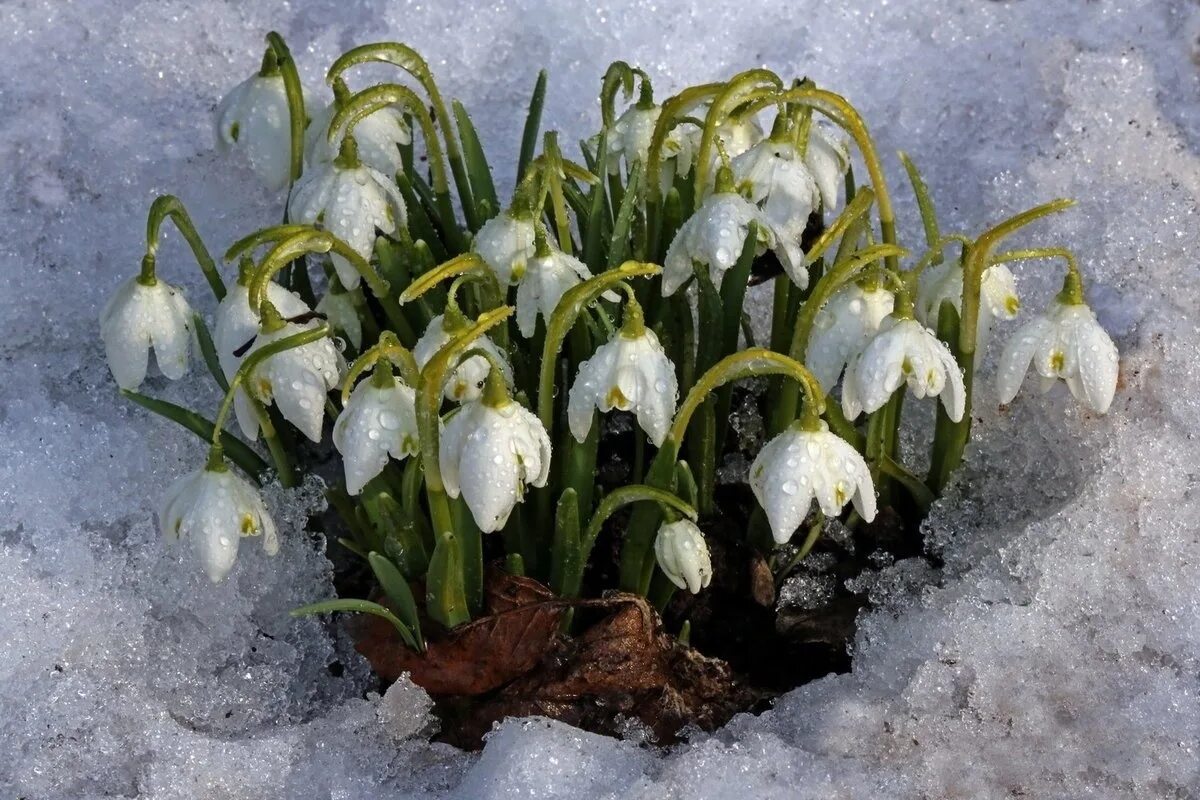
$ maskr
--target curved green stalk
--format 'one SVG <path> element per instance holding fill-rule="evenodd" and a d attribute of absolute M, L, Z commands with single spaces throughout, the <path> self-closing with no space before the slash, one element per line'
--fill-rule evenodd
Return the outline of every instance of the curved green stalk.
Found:
<path fill-rule="evenodd" d="M 759 68 L 747 70 L 734 76 L 724 86 L 721 92 L 714 97 L 706 115 L 695 167 L 693 208 L 699 209 L 705 194 L 717 129 L 730 115 L 734 109 L 746 102 L 762 96 L 773 95 L 782 88 L 782 80 L 773 71 Z"/>
<path fill-rule="evenodd" d="M 318 230 L 315 226 L 307 224 L 286 223 L 261 229 L 238 240 L 229 247 L 223 255 L 223 259 L 227 262 L 232 261 L 245 253 L 249 253 L 262 245 L 273 244 L 301 233 Z"/>
<path fill-rule="evenodd" d="M 342 407 L 347 405 L 351 391 L 358 376 L 375 365 L 381 358 L 399 369 L 403 380 L 409 387 L 415 388 L 419 381 L 419 370 L 411 352 L 400 343 L 393 332 L 384 330 L 377 343 L 364 352 L 352 363 L 345 376 L 341 395 Z"/>
<path fill-rule="evenodd" d="M 295 63 L 285 42 L 279 34 L 273 31 L 266 34 L 266 40 L 275 57 L 276 64 L 282 75 L 289 109 L 290 151 L 290 177 L 292 184 L 300 177 L 303 167 L 304 133 L 308 122 L 305 108 L 301 83 Z"/>
<path fill-rule="evenodd" d="M 181 201 L 173 195 L 163 195 L 156 198 L 151 205 L 147 219 L 146 248 L 142 263 L 141 281 L 152 286 L 155 275 L 156 257 L 162 223 L 168 218 L 172 220 L 188 244 L 205 278 L 218 301 L 224 298 L 226 290 L 215 264 Z"/>

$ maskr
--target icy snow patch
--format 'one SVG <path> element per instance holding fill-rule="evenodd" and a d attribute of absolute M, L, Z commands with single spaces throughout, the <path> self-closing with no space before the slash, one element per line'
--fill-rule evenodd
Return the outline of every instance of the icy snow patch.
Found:
<path fill-rule="evenodd" d="M 85 1 L 6 4 L 0 45 L 7 82 L 0 96 L 0 352 L 7 366 L 0 410 L 0 796 L 41 798 L 742 797 L 1193 797 L 1200 778 L 1200 516 L 1194 455 L 1200 426 L 1198 219 L 1200 108 L 1195 102 L 1200 14 L 1194 2 L 1042 3 L 896 0 L 887 4 L 574 3 L 520 0 L 477 6 L 373 1 L 249 4 Z M 157 192 L 178 192 L 214 252 L 279 214 L 280 200 L 261 191 L 243 165 L 214 156 L 208 115 L 222 92 L 257 67 L 263 32 L 275 28 L 287 37 L 312 87 L 337 51 L 362 42 L 400 38 L 424 51 L 445 87 L 472 110 L 502 184 L 509 184 L 524 103 L 540 65 L 552 73 L 545 118 L 573 142 L 596 125 L 595 93 L 607 61 L 621 57 L 649 69 L 663 92 L 762 63 L 786 74 L 806 74 L 853 99 L 872 125 L 890 169 L 906 242 L 921 236 L 893 151 L 903 146 L 924 170 L 949 230 L 977 231 L 984 222 L 1059 194 L 1082 202 L 1027 238 L 1077 247 L 1092 282 L 1089 295 L 1123 350 L 1123 386 L 1108 418 L 1081 414 L 1060 390 L 997 410 L 985 382 L 977 405 L 979 441 L 959 482 L 928 523 L 928 541 L 946 565 L 931 583 L 911 561 L 882 568 L 869 584 L 880 609 L 863 618 L 852 671 L 792 691 L 772 710 L 665 754 L 540 720 L 508 721 L 477 757 L 427 743 L 428 699 L 404 684 L 381 697 L 345 637 L 317 620 L 290 620 L 287 609 L 332 593 L 322 540 L 287 524 L 277 559 L 245 547 L 230 582 L 213 588 L 188 560 L 160 546 L 150 512 L 172 477 L 196 465 L 203 448 L 182 431 L 117 401 L 97 337 L 95 317 L 108 293 L 137 267 L 146 207 Z M 177 235 L 169 234 L 158 263 L 204 312 L 213 306 Z M 152 379 L 149 392 L 211 410 L 215 394 L 200 376 L 177 384 Z M 1054 270 L 1032 263 L 1016 270 L 1028 311 L 1057 287 Z M 315 502 L 311 486 L 297 498 L 271 497 L 276 511 Z"/>

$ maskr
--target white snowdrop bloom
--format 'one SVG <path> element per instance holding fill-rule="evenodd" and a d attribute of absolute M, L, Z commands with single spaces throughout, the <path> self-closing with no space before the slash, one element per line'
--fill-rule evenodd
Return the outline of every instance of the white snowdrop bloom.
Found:
<path fill-rule="evenodd" d="M 847 365 L 860 354 L 878 330 L 882 321 L 894 310 L 894 295 L 881 285 L 875 284 L 864 288 L 854 280 L 837 289 L 823 307 L 816 314 L 806 351 L 804 363 L 819 383 L 826 396 L 831 392 Z"/>
<path fill-rule="evenodd" d="M 534 335 L 539 313 L 547 322 L 566 291 L 591 277 L 591 273 L 582 261 L 562 251 L 555 250 L 544 256 L 536 256 L 528 262 L 527 272 L 516 292 L 516 321 L 521 334 L 527 338 Z"/>
<path fill-rule="evenodd" d="M 715 134 L 714 143 L 710 153 L 710 174 L 715 173 L 720 161 L 715 142 L 719 141 L 728 157 L 732 159 L 744 153 L 764 139 L 764 131 L 755 117 L 736 120 L 727 118 L 718 124 Z M 676 129 L 683 130 L 684 148 L 694 160 L 698 157 L 704 129 L 695 125 Z M 707 108 L 702 108 L 696 115 L 702 121 L 707 113 Z M 688 174 L 684 171 L 680 174 Z"/>
<path fill-rule="evenodd" d="M 965 406 L 965 392 L 961 370 L 952 354 L 933 332 L 915 320 L 890 317 L 882 322 L 877 333 L 847 369 L 842 390 L 842 408 L 847 418 L 853 420 L 864 411 L 870 413 L 882 407 L 903 383 L 916 398 L 939 396 L 950 418 L 956 422 L 961 420 Z"/>
<path fill-rule="evenodd" d="M 661 106 L 636 104 L 627 109 L 616 121 L 609 135 L 607 169 L 610 174 L 619 176 L 623 160 L 627 174 L 637 164 L 646 165 L 656 125 L 661 114 Z M 685 176 L 689 173 L 694 155 L 692 138 L 686 135 L 681 126 L 675 126 L 667 135 L 663 143 L 660 159 L 660 189 L 665 194 L 673 184 L 676 175 Z"/>
<path fill-rule="evenodd" d="M 179 379 L 187 372 L 190 343 L 192 336 L 192 310 L 179 289 L 157 278 L 153 285 L 146 285 L 135 276 L 121 285 L 105 306 L 100 316 L 101 337 L 104 342 L 108 364 L 115 380 L 122 389 L 134 390 L 140 386 L 147 373 L 149 350 L 153 348 L 159 369 L 168 379 Z"/>
<path fill-rule="evenodd" d="M 483 384 L 491 369 L 488 359 L 481 355 L 472 355 L 459 363 L 447 381 L 443 395 L 451 401 L 462 402 L 477 399 L 480 395 Z M 444 315 L 436 315 L 413 348 L 412 352 L 419 369 L 423 368 L 453 336 L 444 329 Z M 503 369 L 506 382 L 511 383 L 511 372 L 506 358 L 490 338 L 484 336 L 471 343 L 467 349 L 481 349 L 493 356 Z"/>
<path fill-rule="evenodd" d="M 392 179 L 403 168 L 399 148 L 412 142 L 411 132 L 400 109 L 389 106 L 380 109 L 359 120 L 354 126 L 353 132 L 358 148 L 358 155 L 363 164 Z M 331 103 L 316 113 L 311 120 L 305 134 L 305 152 L 306 164 L 310 167 L 331 162 L 338 156 L 338 145 L 331 146 L 328 139 L 328 127 L 338 109 L 336 103 Z"/>
<path fill-rule="evenodd" d="M 451 498 L 463 497 L 481 531 L 492 532 L 502 528 L 515 505 L 522 499 L 526 485 L 544 486 L 548 478 L 551 459 L 551 444 L 547 433 L 537 416 L 510 399 L 495 407 L 481 399 L 466 403 L 446 421 L 439 443 L 440 472 L 447 493 Z"/>
<path fill-rule="evenodd" d="M 731 165 L 738 191 L 760 207 L 779 233 L 799 244 L 810 215 L 820 201 L 820 193 L 809 170 L 792 144 L 765 139 L 732 160 Z"/>
<path fill-rule="evenodd" d="M 161 531 L 167 542 L 175 543 L 182 539 L 188 540 L 207 575 L 215 584 L 224 579 L 233 567 L 241 537 L 261 536 L 264 550 L 269 556 L 278 553 L 279 545 L 276 527 L 259 494 L 253 486 L 226 468 L 216 469 L 206 467 L 178 478 L 167 491 L 159 513 Z"/>
<path fill-rule="evenodd" d="M 984 270 L 981 281 L 979 314 L 977 328 L 977 348 L 981 351 L 985 348 L 995 319 L 1011 320 L 1016 317 L 1020 306 L 1015 277 L 1004 264 L 993 264 Z M 935 327 L 942 304 L 948 300 L 961 315 L 963 284 L 963 273 L 960 263 L 948 260 L 933 269 L 920 287 L 915 309 L 919 318 L 928 326 Z"/>
<path fill-rule="evenodd" d="M 220 101 L 215 114 L 215 135 L 218 151 L 225 152 L 235 149 L 244 152 L 251 168 L 269 190 L 278 191 L 287 185 L 291 177 L 291 149 L 290 114 L 282 73 L 266 76 L 256 74 L 235 87 Z"/>
<path fill-rule="evenodd" d="M 373 379 L 367 379 L 356 386 L 333 428 L 333 443 L 343 456 L 347 492 L 351 495 L 358 495 L 366 483 L 379 474 L 387 464 L 389 457 L 399 460 L 419 452 L 419 442 L 415 408 L 415 389 L 395 380 L 387 387 L 378 386 Z"/>
<path fill-rule="evenodd" d="M 813 499 L 827 516 L 835 518 L 849 501 L 865 521 L 873 520 L 876 513 L 876 496 L 869 469 L 862 456 L 848 443 L 828 430 L 823 421 L 818 430 L 805 430 L 796 423 L 768 442 L 753 462 L 749 473 L 751 488 L 767 516 L 775 542 L 786 543 L 808 515 Z"/>
<path fill-rule="evenodd" d="M 675 522 L 662 525 L 657 533 L 654 545 L 656 560 L 664 575 L 677 587 L 696 594 L 711 583 L 713 573 L 709 551 L 701 531 L 694 523 L 685 518 Z"/>
<path fill-rule="evenodd" d="M 778 233 L 773 222 L 757 206 L 732 191 L 719 191 L 706 199 L 698 210 L 683 223 L 669 247 L 664 262 L 662 281 L 662 296 L 670 296 L 693 277 L 693 263 L 708 267 L 710 279 L 719 290 L 725 274 L 740 258 L 751 221 L 758 223 L 758 253 L 770 248 L 775 252 L 789 277 L 802 288 L 807 287 L 808 276 L 799 242 Z"/>
<path fill-rule="evenodd" d="M 1102 414 L 1108 411 L 1115 394 L 1119 371 L 1118 352 L 1112 340 L 1100 325 L 1090 307 L 1081 303 L 1066 303 L 1056 300 L 1048 312 L 1036 316 L 1016 331 L 1002 353 L 997 370 L 997 384 L 1000 402 L 1007 403 L 1014 399 L 1032 363 L 1034 369 L 1040 377 L 1041 390 L 1045 391 L 1052 387 L 1056 379 L 1062 379 L 1076 399 L 1094 411 Z"/>
<path fill-rule="evenodd" d="M 239 356 L 235 353 L 247 347 L 258 334 L 260 321 L 257 312 L 250 307 L 248 287 L 239 283 L 231 287 L 217 308 L 213 336 L 219 364 L 227 380 L 232 380 L 246 354 Z M 307 305 L 294 293 L 271 281 L 267 286 L 267 298 L 285 319 L 301 315 L 310 311 Z M 238 388 L 234 398 L 234 412 L 243 434 L 252 441 L 257 440 L 259 429 L 258 419 L 244 388 Z"/>
<path fill-rule="evenodd" d="M 504 211 L 486 222 L 475 235 L 472 248 L 495 274 L 502 285 L 512 285 L 520 282 L 526 272 L 528 261 L 536 255 L 535 240 L 536 231 L 534 219 Z"/>
<path fill-rule="evenodd" d="M 812 124 L 805 153 L 804 161 L 819 191 L 822 209 L 829 211 L 837 206 L 841 189 L 849 164 L 849 155 L 845 141 L 826 132 L 822 125 Z"/>
<path fill-rule="evenodd" d="M 316 305 L 315 310 L 325 316 L 335 329 L 342 332 L 347 338 L 356 350 L 361 348 L 362 338 L 362 323 L 352 295 L 349 291 L 338 292 L 328 291 Z"/>
<path fill-rule="evenodd" d="M 294 188 L 289 204 L 289 213 L 293 221 L 318 225 L 345 243 L 366 261 L 371 259 L 378 231 L 391 234 L 406 223 L 406 207 L 398 189 L 386 175 L 364 164 L 345 168 L 336 161 L 315 166 L 305 173 Z M 333 251 L 330 256 L 340 282 L 348 289 L 354 289 L 360 282 L 360 273 L 342 256 Z"/>
<path fill-rule="evenodd" d="M 253 371 L 248 380 L 250 393 L 265 406 L 274 403 L 282 415 L 313 442 L 319 442 L 321 438 L 327 394 L 338 385 L 345 366 L 343 358 L 328 336 L 320 340 L 285 350 L 269 357 Z M 314 321 L 303 324 L 288 322 L 276 331 L 259 333 L 246 357 L 271 343 L 314 327 L 318 324 Z"/>
<path fill-rule="evenodd" d="M 581 442 L 585 440 L 592 426 L 594 409 L 606 413 L 613 409 L 635 412 L 639 425 L 657 447 L 662 444 L 675 413 L 678 389 L 674 366 L 653 331 L 642 326 L 640 335 L 628 336 L 624 328 L 598 349 L 592 357 L 581 364 L 568 398 L 568 423 L 574 437 Z"/>

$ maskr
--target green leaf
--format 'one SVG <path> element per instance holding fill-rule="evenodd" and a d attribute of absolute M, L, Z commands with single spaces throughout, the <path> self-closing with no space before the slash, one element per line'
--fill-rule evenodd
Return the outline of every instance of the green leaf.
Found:
<path fill-rule="evenodd" d="M 208 369 L 223 393 L 227 393 L 229 389 L 228 382 L 219 364 L 219 360 L 213 340 L 204 319 L 198 314 L 193 314 L 193 323 L 202 357 Z"/>
<path fill-rule="evenodd" d="M 520 184 L 533 157 L 539 136 L 542 112 L 547 88 L 548 75 L 544 69 L 539 71 L 530 101 L 522 137 L 516 180 L 516 185 Z"/>
<path fill-rule="evenodd" d="M 607 262 L 604 257 L 604 230 L 608 221 L 606 187 L 608 182 L 601 180 L 592 187 L 587 216 L 582 218 L 587 221 L 581 226 L 583 253 L 583 261 L 593 273 L 599 272 Z M 599 142 L 599 154 L 597 164 L 589 166 L 602 176 L 607 174 L 607 150 L 608 132 L 603 130 Z"/>
<path fill-rule="evenodd" d="M 554 536 L 552 546 L 550 586 L 559 595 L 572 597 L 577 595 L 582 571 L 580 560 L 580 523 L 578 497 L 575 490 L 568 488 L 562 492 L 557 507 Z"/>
<path fill-rule="evenodd" d="M 921 216 L 927 243 L 929 247 L 936 247 L 940 239 L 940 232 L 935 210 L 930 193 L 916 166 L 911 160 L 906 153 L 900 151 L 899 155 L 911 183 Z M 940 251 L 934 263 L 941 263 Z"/>
<path fill-rule="evenodd" d="M 476 130 L 464 106 L 457 100 L 453 100 L 452 107 L 462 144 L 467 173 L 476 207 L 476 222 L 480 224 L 496 215 L 500 209 L 498 198 L 488 162 Z"/>
<path fill-rule="evenodd" d="M 416 638 L 406 625 L 389 610 L 384 606 L 370 601 L 357 599 L 333 599 L 307 605 L 294 609 L 289 613 L 293 617 L 300 617 L 330 613 L 341 612 L 368 613 L 386 619 L 397 629 L 405 643 L 414 650 L 419 650 Z"/>
<path fill-rule="evenodd" d="M 412 630 L 418 649 L 424 652 L 425 644 L 420 629 L 420 623 L 415 599 L 406 579 L 392 562 L 378 552 L 371 551 L 367 557 L 370 565 L 382 589 L 395 606 L 399 618 Z"/>
<path fill-rule="evenodd" d="M 169 402 L 149 397 L 130 390 L 121 390 L 122 395 L 148 410 L 174 422 L 192 432 L 207 443 L 211 442 L 214 430 L 214 424 L 197 413 Z M 247 445 L 227 431 L 222 431 L 221 436 L 221 443 L 225 453 L 240 469 L 261 485 L 261 477 L 269 468 L 268 464 Z"/>
<path fill-rule="evenodd" d="M 625 260 L 628 251 L 629 233 L 631 226 L 643 169 L 641 162 L 637 162 L 630 173 L 625 192 L 614 225 L 608 253 L 607 267 L 611 269 Z"/>
<path fill-rule="evenodd" d="M 449 629 L 470 620 L 463 580 L 463 567 L 460 547 L 453 533 L 444 530 L 438 537 L 427 575 L 426 609 L 430 617 Z"/>
<path fill-rule="evenodd" d="M 433 221 L 437 214 L 417 193 L 415 185 L 421 179 L 414 175 L 412 179 L 405 173 L 399 171 L 396 175 L 396 188 L 400 190 L 400 196 L 404 198 L 404 204 L 408 212 L 408 226 L 412 233 L 414 239 L 425 242 L 439 263 L 450 257 L 441 233 L 435 225 Z M 424 189 L 429 190 L 428 184 Z"/>

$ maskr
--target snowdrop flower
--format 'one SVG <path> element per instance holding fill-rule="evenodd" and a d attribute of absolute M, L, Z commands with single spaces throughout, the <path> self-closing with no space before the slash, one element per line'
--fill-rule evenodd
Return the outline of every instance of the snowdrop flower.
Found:
<path fill-rule="evenodd" d="M 662 525 L 657 533 L 654 545 L 656 561 L 666 577 L 679 588 L 696 594 L 711 583 L 713 573 L 709 551 L 700 529 L 690 520 L 682 519 L 675 522 Z"/>
<path fill-rule="evenodd" d="M 736 184 L 743 195 L 762 208 L 766 216 L 780 233 L 784 234 L 798 245 L 808 222 L 808 218 L 820 201 L 820 193 L 808 168 L 790 142 L 765 139 L 735 158 L 731 164 Z"/>
<path fill-rule="evenodd" d="M 608 173 L 619 176 L 623 160 L 627 174 L 638 164 L 646 166 L 655 128 L 661 114 L 661 107 L 650 101 L 636 104 L 627 109 L 615 122 L 608 138 Z M 690 171 L 694 157 L 693 138 L 683 134 L 681 126 L 675 126 L 667 135 L 663 143 L 661 157 L 660 189 L 664 195 L 673 184 L 676 176 L 686 176 Z"/>
<path fill-rule="evenodd" d="M 535 256 L 535 222 L 532 216 L 527 216 L 507 210 L 487 221 L 474 236 L 473 249 L 495 274 L 502 285 L 512 285 L 520 282 L 526 271 L 529 260 Z"/>
<path fill-rule="evenodd" d="M 276 69 L 273 74 L 256 74 L 234 88 L 220 102 L 216 109 L 215 128 L 217 148 L 222 153 L 235 149 L 244 152 L 252 170 L 270 191 L 278 191 L 287 185 L 291 177 L 291 162 L 290 114 L 283 75 Z"/>
<path fill-rule="evenodd" d="M 534 336 L 538 314 L 548 322 L 563 295 L 566 291 L 591 277 L 591 273 L 582 261 L 560 250 L 552 249 L 547 241 L 543 231 L 540 227 L 537 232 L 535 257 L 528 262 L 527 273 L 520 283 L 516 295 L 516 320 L 521 334 L 527 338 Z"/>
<path fill-rule="evenodd" d="M 997 373 L 997 385 L 1000 403 L 1008 403 L 1014 399 L 1032 363 L 1034 369 L 1040 377 L 1041 390 L 1045 391 L 1052 387 L 1056 379 L 1062 379 L 1076 399 L 1097 413 L 1106 413 L 1115 395 L 1119 369 L 1117 349 L 1112 340 L 1099 324 L 1093 311 L 1083 302 L 1070 302 L 1060 297 L 1047 312 L 1036 316 L 1018 330 L 1007 344 L 1000 358 Z"/>
<path fill-rule="evenodd" d="M 732 178 L 727 169 L 722 166 L 717 179 L 717 191 L 706 199 L 698 210 L 683 223 L 668 249 L 664 262 L 662 289 L 663 296 L 670 296 L 693 277 L 693 264 L 707 267 L 714 286 L 720 289 L 725 273 L 734 266 L 741 254 L 751 221 L 757 223 L 759 253 L 768 248 L 774 250 L 789 277 L 801 288 L 807 287 L 808 276 L 799 242 L 779 233 L 774 224 L 758 207 L 732 190 Z"/>
<path fill-rule="evenodd" d="M 247 536 L 262 536 L 264 552 L 275 556 L 279 547 L 276 527 L 257 491 L 245 480 L 234 475 L 224 464 L 207 466 L 180 478 L 168 489 L 159 513 L 160 526 L 165 540 L 173 543 L 185 538 L 189 541 L 203 568 L 213 582 L 218 583 L 226 577 L 235 562 L 240 539 Z"/>
<path fill-rule="evenodd" d="M 845 141 L 826 132 L 821 125 L 813 124 L 810 129 L 809 137 L 805 152 L 804 161 L 819 191 L 822 208 L 828 211 L 837 206 L 841 187 L 849 165 L 849 155 Z"/>
<path fill-rule="evenodd" d="M 878 331 L 855 361 L 848 368 L 843 382 L 842 409 L 847 418 L 853 420 L 863 411 L 870 413 L 882 407 L 904 382 L 914 397 L 939 396 L 951 420 L 958 422 L 964 413 L 965 393 L 961 370 L 952 354 L 933 332 L 915 320 L 890 317 L 882 322 Z"/>
<path fill-rule="evenodd" d="M 411 144 L 412 140 L 411 132 L 399 108 L 388 106 L 373 112 L 356 123 L 354 131 L 359 157 L 363 164 L 391 178 L 403 169 L 399 147 Z M 305 140 L 305 158 L 309 167 L 334 161 L 340 152 L 328 142 L 328 130 L 333 117 L 339 109 L 338 100 L 334 101 L 313 116 L 306 131 Z"/>
<path fill-rule="evenodd" d="M 296 185 L 289 202 L 289 213 L 293 221 L 319 225 L 346 244 L 365 260 L 371 259 L 378 230 L 390 235 L 406 223 L 406 208 L 401 194 L 390 178 L 358 160 L 354 136 L 347 134 L 342 146 L 342 154 L 332 162 L 318 165 L 304 174 Z M 361 276 L 346 258 L 335 252 L 330 254 L 333 265 L 343 286 L 351 290 L 359 284 Z"/>
<path fill-rule="evenodd" d="M 835 517 L 849 501 L 865 521 L 873 520 L 876 513 L 876 497 L 868 466 L 861 455 L 848 443 L 829 431 L 824 422 L 809 431 L 799 421 L 767 443 L 751 465 L 750 486 L 767 516 L 775 542 L 786 543 L 808 515 L 813 499 L 827 516 Z"/>
<path fill-rule="evenodd" d="M 217 308 L 213 336 L 219 364 L 226 378 L 232 381 L 245 355 L 236 355 L 256 337 L 260 322 L 257 312 L 250 307 L 247 282 L 249 265 L 244 262 L 242 275 L 238 283 L 230 289 Z M 291 318 L 310 312 L 309 308 L 298 296 L 272 281 L 267 286 L 267 298 L 284 318 Z M 259 429 L 258 418 L 244 388 L 238 388 L 234 398 L 234 412 L 243 434 L 252 441 L 257 439 Z"/>
<path fill-rule="evenodd" d="M 804 361 L 805 365 L 814 375 L 826 395 L 833 389 L 846 366 L 859 355 L 878 330 L 883 320 L 894 310 L 894 294 L 876 282 L 863 286 L 852 280 L 836 290 L 827 302 L 816 314 Z"/>
<path fill-rule="evenodd" d="M 542 487 L 548 480 L 551 457 L 551 442 L 538 417 L 509 397 L 502 378 L 490 373 L 487 388 L 480 398 L 466 403 L 446 421 L 439 443 L 440 472 L 446 492 L 452 498 L 463 497 L 481 531 L 492 532 L 503 528 L 515 504 L 522 499 L 526 485 Z"/>
<path fill-rule="evenodd" d="M 115 380 L 122 389 L 133 390 L 138 388 L 146 377 L 149 351 L 153 347 L 159 370 L 173 381 L 187 373 L 190 342 L 192 337 L 192 310 L 179 289 L 152 276 L 137 276 L 122 284 L 105 306 L 100 316 L 101 333 L 109 366 Z"/>
<path fill-rule="evenodd" d="M 275 404 L 283 416 L 313 442 L 320 442 L 328 392 L 337 386 L 344 371 L 344 360 L 329 337 L 289 349 L 271 356 L 254 370 L 248 381 L 250 393 L 264 405 Z M 275 330 L 260 330 L 247 356 L 271 343 L 316 326 L 317 322 L 312 321 L 302 324 L 288 321 Z"/>
<path fill-rule="evenodd" d="M 980 302 L 977 329 L 977 349 L 983 350 L 990 335 L 992 324 L 995 319 L 1010 320 L 1016 317 L 1020 305 L 1015 278 L 1006 265 L 994 264 L 984 269 L 980 289 Z M 919 318 L 928 326 L 936 326 L 942 303 L 949 301 L 961 315 L 963 287 L 963 273 L 961 264 L 948 260 L 932 270 L 928 280 L 923 282 L 917 298 L 916 309 Z"/>
<path fill-rule="evenodd" d="M 675 412 L 678 389 L 674 366 L 654 333 L 645 327 L 640 306 L 631 297 L 626 305 L 625 318 L 620 331 L 609 341 L 599 347 L 591 358 L 581 364 L 568 398 L 568 423 L 573 436 L 580 442 L 585 441 L 593 422 L 593 409 L 605 413 L 613 409 L 635 412 L 639 424 L 656 446 L 662 445 Z"/>
<path fill-rule="evenodd" d="M 343 457 L 347 492 L 351 495 L 358 495 L 366 483 L 381 473 L 390 458 L 401 460 L 420 451 L 415 408 L 415 389 L 396 381 L 386 367 L 377 366 L 375 376 L 356 385 L 333 430 L 333 443 Z"/>
<path fill-rule="evenodd" d="M 485 380 L 491 371 L 491 365 L 487 358 L 481 355 L 473 355 L 460 362 L 451 375 L 444 390 L 444 397 L 456 402 L 472 401 L 479 397 Z M 419 369 L 423 369 L 442 347 L 452 339 L 456 331 L 464 329 L 467 323 L 455 306 L 453 311 L 448 311 L 453 319 L 447 330 L 446 315 L 435 316 L 413 348 L 412 352 Z M 501 367 L 506 380 L 511 381 L 511 370 L 504 356 L 490 338 L 484 336 L 470 344 L 469 349 L 481 349 L 490 354 Z"/>
<path fill-rule="evenodd" d="M 333 326 L 344 334 L 356 350 L 361 349 L 362 339 L 362 323 L 355 303 L 355 299 L 351 291 L 337 290 L 342 287 L 332 287 L 317 304 L 315 310 L 326 317 Z"/>
<path fill-rule="evenodd" d="M 749 150 L 764 139 L 764 132 L 758 121 L 753 117 L 738 119 L 727 117 L 718 124 L 715 133 L 715 141 L 719 141 L 729 158 L 736 158 Z M 693 159 L 698 157 L 704 130 L 703 126 L 690 126 L 683 135 L 685 152 L 689 153 Z M 715 150 L 710 155 L 710 175 L 719 164 L 719 156 Z M 704 119 L 707 113 L 706 108 L 696 115 Z"/>

